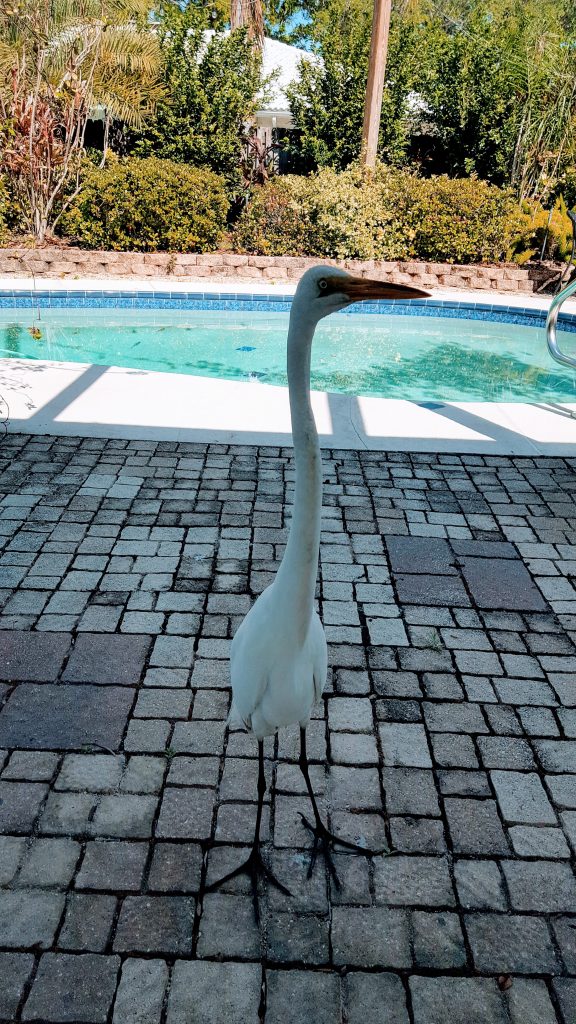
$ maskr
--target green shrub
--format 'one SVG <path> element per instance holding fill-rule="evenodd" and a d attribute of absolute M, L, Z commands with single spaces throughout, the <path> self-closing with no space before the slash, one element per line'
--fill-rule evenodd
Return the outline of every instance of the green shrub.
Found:
<path fill-rule="evenodd" d="M 415 258 L 463 263 L 499 260 L 512 248 L 519 231 L 519 217 L 514 199 L 509 192 L 475 179 L 450 179 L 445 176 L 422 179 L 411 173 L 380 165 L 371 175 L 356 167 L 340 172 L 326 168 L 307 178 L 291 176 L 273 179 L 257 192 L 239 220 L 234 235 L 235 244 L 246 251 L 272 255 L 304 255 L 345 259 L 349 258 L 390 260 Z"/>
<path fill-rule="evenodd" d="M 424 180 L 415 241 L 416 254 L 419 258 L 453 263 L 490 262 L 497 261 L 506 256 L 519 230 L 519 218 L 516 201 L 510 192 L 475 178 L 450 179 L 446 176 L 437 176 Z"/>
<path fill-rule="evenodd" d="M 103 168 L 87 167 L 80 194 L 63 216 L 60 223 L 60 231 L 80 246 L 116 250 L 201 252 L 210 251 L 217 247 L 225 224 L 228 207 L 225 184 L 221 177 L 205 169 L 195 169 L 176 162 L 151 157 L 113 160 Z"/>
<path fill-rule="evenodd" d="M 315 225 L 318 254 L 343 259 L 349 258 L 372 259 L 402 259 L 412 254 L 416 223 L 413 209 L 414 199 L 421 185 L 421 180 L 409 174 L 380 166 L 373 175 L 368 176 L 355 166 L 340 173 L 326 167 L 313 177 L 313 205 L 312 218 Z"/>
<path fill-rule="evenodd" d="M 303 254 L 316 255 L 315 240 L 309 219 L 311 183 L 311 178 L 287 175 L 274 178 L 264 186 L 256 190 L 240 218 L 232 237 L 232 244 L 234 248 L 263 255 L 281 255 L 294 256 Z"/>

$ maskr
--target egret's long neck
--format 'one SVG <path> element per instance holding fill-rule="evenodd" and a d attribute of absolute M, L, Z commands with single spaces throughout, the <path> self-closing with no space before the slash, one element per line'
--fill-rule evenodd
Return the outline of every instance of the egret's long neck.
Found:
<path fill-rule="evenodd" d="M 288 336 L 288 379 L 296 475 L 295 493 L 292 520 L 287 546 L 276 580 L 276 587 L 289 604 L 290 616 L 301 636 L 307 632 L 313 611 L 320 539 L 322 494 L 322 466 L 317 432 L 310 401 L 310 369 L 311 349 L 316 323 L 300 317 L 297 308 L 293 305 Z"/>

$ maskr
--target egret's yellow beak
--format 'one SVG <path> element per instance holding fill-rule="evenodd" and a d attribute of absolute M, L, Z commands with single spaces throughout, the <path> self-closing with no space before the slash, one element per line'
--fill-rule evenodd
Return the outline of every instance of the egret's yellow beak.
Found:
<path fill-rule="evenodd" d="M 340 278 L 333 278 L 333 287 L 349 297 L 350 301 L 355 302 L 364 300 L 391 299 L 401 299 L 408 300 L 428 298 L 431 294 L 421 289 L 410 286 L 356 277 L 350 277 L 344 281 Z"/>

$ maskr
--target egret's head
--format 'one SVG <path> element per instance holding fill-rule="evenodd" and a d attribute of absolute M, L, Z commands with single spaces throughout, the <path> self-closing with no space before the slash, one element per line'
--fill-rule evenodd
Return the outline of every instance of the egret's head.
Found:
<path fill-rule="evenodd" d="M 388 299 L 416 299 L 429 297 L 429 293 L 417 288 L 357 277 L 335 267 L 327 266 L 317 266 L 307 270 L 300 280 L 296 292 L 294 302 L 316 321 L 329 314 L 363 300 Z"/>

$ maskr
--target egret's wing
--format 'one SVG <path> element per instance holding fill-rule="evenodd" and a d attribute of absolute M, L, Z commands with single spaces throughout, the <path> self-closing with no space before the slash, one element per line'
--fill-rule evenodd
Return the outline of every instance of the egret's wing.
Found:
<path fill-rule="evenodd" d="M 322 695 L 326 681 L 326 677 L 314 672 L 313 681 L 314 685 L 314 689 L 315 701 L 319 701 Z"/>
<path fill-rule="evenodd" d="M 252 631 L 242 630 L 248 620 L 245 620 L 232 642 L 230 659 L 231 681 L 233 696 L 231 715 L 236 715 L 247 729 L 251 730 L 251 716 L 263 699 L 268 683 L 268 673 L 265 668 L 266 661 L 263 655 L 261 638 L 256 639 L 249 635 Z"/>
<path fill-rule="evenodd" d="M 312 624 L 311 639 L 311 656 L 313 675 L 314 692 L 315 700 L 319 702 L 326 684 L 327 676 L 327 648 L 326 639 L 323 627 L 317 613 L 314 613 Z"/>

